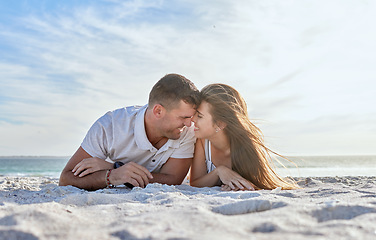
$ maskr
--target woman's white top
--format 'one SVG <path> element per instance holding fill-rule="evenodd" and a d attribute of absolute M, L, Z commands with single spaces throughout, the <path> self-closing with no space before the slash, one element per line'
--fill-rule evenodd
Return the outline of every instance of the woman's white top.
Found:
<path fill-rule="evenodd" d="M 211 172 L 212 171 L 216 168 L 214 164 L 212 163 L 211 156 L 211 145 L 209 140 L 207 139 L 205 139 L 205 144 L 204 148 L 205 154 L 205 160 L 207 168 L 207 173 Z"/>

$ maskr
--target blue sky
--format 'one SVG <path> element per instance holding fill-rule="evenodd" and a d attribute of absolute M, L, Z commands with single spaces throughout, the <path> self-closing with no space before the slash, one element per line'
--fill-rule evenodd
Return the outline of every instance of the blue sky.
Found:
<path fill-rule="evenodd" d="M 376 31 L 373 25 L 376 20 L 376 2 L 370 0 L 324 1 L 223 1 L 115 1 L 0 1 L 0 115 L 0 155 L 71 155 L 78 147 L 92 123 L 107 111 L 129 105 L 142 105 L 146 103 L 149 92 L 155 82 L 165 74 L 175 72 L 186 76 L 200 88 L 210 83 L 219 82 L 226 83 L 238 89 L 248 103 L 250 117 L 263 130 L 267 144 L 278 152 L 288 155 L 376 155 L 376 77 Z"/>

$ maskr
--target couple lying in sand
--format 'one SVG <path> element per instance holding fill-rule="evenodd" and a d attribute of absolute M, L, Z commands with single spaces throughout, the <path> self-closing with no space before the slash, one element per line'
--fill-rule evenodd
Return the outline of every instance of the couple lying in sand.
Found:
<path fill-rule="evenodd" d="M 292 189 L 297 187 L 294 182 L 281 177 L 271 168 L 270 154 L 276 154 L 264 145 L 261 131 L 249 120 L 245 101 L 236 90 L 226 84 L 211 84 L 198 91 L 194 84 L 186 78 L 177 74 L 169 74 L 161 78 L 150 91 L 148 104 L 144 106 L 134 106 L 123 108 L 107 113 L 96 121 L 88 132 L 81 145 L 61 173 L 59 185 L 72 185 L 82 189 L 93 190 L 120 185 L 143 187 L 154 182 L 173 185 L 181 184 L 190 170 L 189 180 L 192 186 L 203 187 L 222 186 L 222 190 L 244 190 L 273 189 L 277 187 L 284 189 Z"/>

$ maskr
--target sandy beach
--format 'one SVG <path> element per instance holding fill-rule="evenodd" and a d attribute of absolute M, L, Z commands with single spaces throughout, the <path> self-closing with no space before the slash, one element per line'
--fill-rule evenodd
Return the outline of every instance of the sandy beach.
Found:
<path fill-rule="evenodd" d="M 58 187 L 58 178 L 34 177 L 8 177 L 2 176 L 0 180 L 0 239 L 114 239 L 276 239 L 376 239 L 376 177 L 331 177 L 297 178 L 302 189 L 281 191 L 280 189 L 251 192 L 222 192 L 218 187 L 210 188 L 196 188 L 186 185 L 172 186 L 157 184 L 150 184 L 145 189 L 120 187 L 113 189 L 106 189 L 90 192 L 71 187 Z"/>

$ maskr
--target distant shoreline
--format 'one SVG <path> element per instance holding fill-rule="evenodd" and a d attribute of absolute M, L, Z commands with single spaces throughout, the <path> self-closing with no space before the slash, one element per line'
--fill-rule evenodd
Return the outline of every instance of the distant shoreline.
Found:
<path fill-rule="evenodd" d="M 29 155 L 31 156 L 25 155 L 21 155 L 17 156 L 0 156 L 0 159 L 6 159 L 23 158 L 34 158 L 32 159 L 37 158 L 70 158 L 71 156 L 43 156 Z"/>
<path fill-rule="evenodd" d="M 288 159 L 292 160 L 295 164 L 289 162 L 283 159 L 279 159 L 285 167 L 281 166 L 277 161 L 272 161 L 276 171 L 284 177 L 288 176 L 299 177 L 317 177 L 354 176 L 376 176 L 376 156 L 362 156 L 310 156 L 288 157 Z M 62 170 L 71 157 L 65 156 L 13 156 L 9 157 L 5 156 L 0 156 L 0 175 L 9 176 L 59 176 Z"/>
<path fill-rule="evenodd" d="M 376 157 L 376 154 L 354 154 L 344 155 L 340 154 L 338 155 L 332 154 L 334 155 L 285 155 L 287 156 L 283 155 L 287 158 L 294 158 L 313 157 L 355 157 L 359 156 L 360 157 Z M 72 156 L 70 155 L 65 156 L 51 155 L 7 155 L 3 155 L 5 156 L 0 156 L 0 160 L 2 158 L 69 158 Z"/>

